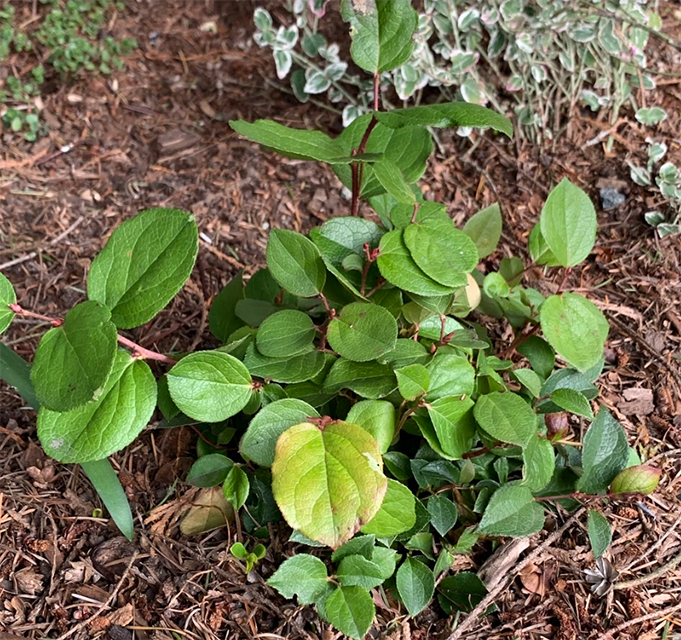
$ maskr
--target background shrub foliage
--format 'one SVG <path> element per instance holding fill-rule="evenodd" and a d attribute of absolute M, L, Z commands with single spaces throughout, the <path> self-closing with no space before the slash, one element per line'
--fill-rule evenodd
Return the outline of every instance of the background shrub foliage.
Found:
<path fill-rule="evenodd" d="M 146 351 L 118 333 L 147 323 L 167 305 L 189 277 L 198 251 L 198 230 L 194 219 L 182 210 L 149 209 L 119 226 L 89 269 L 87 297 L 42 337 L 28 378 L 28 365 L 6 347 L 0 349 L 3 376 L 38 408 L 38 436 L 47 454 L 60 461 L 82 464 L 123 533 L 132 537 L 132 517 L 107 457 L 133 442 L 159 407 L 165 426 L 199 425 L 198 457 L 186 481 L 204 490 L 181 527 L 188 534 L 223 525 L 236 511 L 248 533 L 268 537 L 266 525 L 283 518 L 294 529 L 292 541 L 331 548 L 330 555 L 295 554 L 268 581 L 284 596 L 315 605 L 320 616 L 351 637 L 362 638 L 375 618 L 371 590 L 383 584 L 395 590 L 410 615 L 416 615 L 434 598 L 436 582 L 452 566 L 455 554 L 469 552 L 480 537 L 526 536 L 542 529 L 552 497 L 569 508 L 579 497 L 647 493 L 656 488 L 657 471 L 641 465 L 622 428 L 603 406 L 593 413 L 608 325 L 599 308 L 581 295 L 563 290 L 569 271 L 577 267 L 593 249 L 598 223 L 589 197 L 565 178 L 551 192 L 529 238 L 529 252 L 535 264 L 564 274 L 556 293 L 547 297 L 523 284 L 524 266 L 519 258 L 503 258 L 498 271 L 478 270 L 478 262 L 493 252 L 501 236 L 502 218 L 498 204 L 471 216 L 463 230 L 456 228 L 442 204 L 424 201 L 416 185 L 432 149 L 429 127 L 483 126 L 506 135 L 513 134 L 508 119 L 475 104 L 451 103 L 363 114 L 334 140 L 322 132 L 292 129 L 270 121 L 230 123 L 238 133 L 288 157 L 328 163 L 352 192 L 351 215 L 335 217 L 305 235 L 284 229 L 272 230 L 266 251 L 266 266 L 244 283 L 240 272 L 215 298 L 208 319 L 219 348 L 169 355 Z M 352 59 L 375 78 L 410 59 L 418 18 L 407 0 L 343 3 L 343 16 L 352 25 Z M 475 574 L 463 572 L 439 580 L 436 597 L 446 612 L 469 609 L 486 594 Z M 10 281 L 0 277 L 0 329 L 6 329 L 15 314 L 43 317 L 18 305 Z M 595 555 L 602 555 L 611 540 L 608 522 L 596 510 L 588 518 Z M 505 318 L 515 330 L 515 340 L 497 345 L 479 320 Z M 581 444 L 571 434 L 567 413 L 591 424 Z M 238 544 L 232 551 L 251 567 L 265 554 L 260 545 L 251 553 Z M 155 359 L 165 372 L 157 379 L 147 362 Z"/>

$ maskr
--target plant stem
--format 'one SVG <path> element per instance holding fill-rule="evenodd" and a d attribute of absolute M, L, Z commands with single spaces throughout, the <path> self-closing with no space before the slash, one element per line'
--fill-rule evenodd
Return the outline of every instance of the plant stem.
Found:
<path fill-rule="evenodd" d="M 508 348 L 504 353 L 502 357 L 505 359 L 509 357 L 517 348 L 538 331 L 540 327 L 539 322 L 533 326 L 531 330 L 516 337 Z"/>
<path fill-rule="evenodd" d="M 489 452 L 489 449 L 487 447 L 483 447 L 480 449 L 475 451 L 471 451 L 463 454 L 462 457 L 464 459 L 468 459 L 476 457 L 484 454 Z"/>
<path fill-rule="evenodd" d="M 9 304 L 8 306 L 12 311 L 18 315 L 22 315 L 51 323 L 53 326 L 57 327 L 63 325 L 63 320 L 58 318 L 54 318 L 30 311 L 23 308 L 18 304 Z"/>

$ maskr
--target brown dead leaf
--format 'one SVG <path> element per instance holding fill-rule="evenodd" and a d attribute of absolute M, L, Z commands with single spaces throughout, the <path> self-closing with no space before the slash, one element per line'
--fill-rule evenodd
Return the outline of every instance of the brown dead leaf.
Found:
<path fill-rule="evenodd" d="M 536 594 L 543 598 L 546 592 L 546 586 L 544 576 L 542 571 L 537 565 L 530 563 L 519 572 L 520 579 L 525 589 L 531 593 Z"/>
<path fill-rule="evenodd" d="M 209 489 L 205 489 L 200 492 L 179 526 L 181 531 L 184 535 L 197 535 L 221 527 L 234 520 L 234 512 L 232 506 L 225 498 L 222 487 L 213 487 Z"/>
<path fill-rule="evenodd" d="M 14 578 L 20 591 L 29 595 L 35 595 L 43 590 L 43 576 L 32 569 L 24 569 L 14 574 Z"/>

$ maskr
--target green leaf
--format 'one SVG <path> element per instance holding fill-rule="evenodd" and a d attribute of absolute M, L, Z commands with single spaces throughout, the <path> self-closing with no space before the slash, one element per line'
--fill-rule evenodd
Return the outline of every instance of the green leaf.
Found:
<path fill-rule="evenodd" d="M 187 474 L 186 481 L 189 485 L 205 488 L 221 485 L 226 479 L 234 464 L 229 458 L 219 452 L 202 456 L 195 461 Z"/>
<path fill-rule="evenodd" d="M 436 355 L 428 366 L 430 377 L 430 385 L 427 399 L 431 401 L 450 396 L 469 396 L 473 393 L 475 381 L 475 370 L 466 357 L 446 353 Z"/>
<path fill-rule="evenodd" d="M 481 428 L 492 437 L 502 442 L 524 446 L 536 435 L 538 426 L 538 418 L 530 406 L 522 397 L 510 392 L 494 392 L 479 397 L 474 409 L 474 416 Z"/>
<path fill-rule="evenodd" d="M 541 231 L 540 223 L 538 221 L 531 231 L 528 240 L 528 248 L 530 256 L 535 263 L 539 265 L 544 265 L 552 267 L 561 266 L 560 262 L 551 251 Z"/>
<path fill-rule="evenodd" d="M 374 362 L 360 363 L 353 362 L 340 357 L 333 365 L 326 378 L 323 390 L 328 393 L 336 393 L 343 389 L 350 389 L 362 397 L 375 400 L 386 396 L 395 389 L 397 385 L 394 373 L 391 367 Z"/>
<path fill-rule="evenodd" d="M 464 529 L 456 544 L 452 550 L 452 553 L 457 554 L 462 554 L 466 555 L 470 554 L 474 546 L 479 539 L 479 535 L 473 526 L 468 528 Z"/>
<path fill-rule="evenodd" d="M 397 68 L 409 59 L 415 45 L 412 37 L 418 22 L 416 11 L 412 8 L 410 0 L 341 0 L 341 13 L 343 20 L 351 24 L 351 55 L 354 62 L 362 69 L 372 74 L 382 73 Z"/>
<path fill-rule="evenodd" d="M 377 441 L 381 455 L 387 451 L 391 444 L 395 433 L 396 421 L 396 414 L 394 405 L 388 401 L 380 400 L 362 400 L 353 405 L 346 418 L 347 422 L 357 424 L 370 433 Z"/>
<path fill-rule="evenodd" d="M 368 560 L 372 560 L 373 556 L 376 539 L 375 535 L 361 535 L 353 538 L 333 552 L 330 560 L 336 564 L 346 557 L 358 555 L 362 556 Z"/>
<path fill-rule="evenodd" d="M 416 126 L 442 128 L 461 127 L 467 127 L 490 128 L 503 133 L 510 138 L 513 136 L 513 127 L 511 121 L 507 118 L 490 109 L 477 105 L 464 102 L 450 102 L 446 103 L 420 106 L 381 112 L 377 112 L 375 116 L 383 125 L 393 128 L 399 128 L 407 126 Z"/>
<path fill-rule="evenodd" d="M 250 483 L 247 475 L 239 465 L 233 465 L 229 471 L 225 479 L 222 487 L 225 498 L 231 504 L 235 511 L 239 510 L 247 500 L 250 489 Z"/>
<path fill-rule="evenodd" d="M 565 293 L 551 296 L 545 300 L 540 309 L 540 319 L 542 331 L 550 345 L 569 363 L 577 369 L 583 372 L 594 366 L 601 358 L 609 329 L 608 323 L 599 308 L 587 299 L 577 294 Z"/>
<path fill-rule="evenodd" d="M 243 325 L 242 321 L 236 316 L 236 306 L 238 302 L 244 298 L 243 275 L 243 271 L 239 271 L 237 275 L 220 291 L 213 301 L 210 308 L 209 315 L 209 326 L 211 333 L 223 342 L 227 342 L 231 334 Z"/>
<path fill-rule="evenodd" d="M 323 289 L 326 279 L 326 269 L 316 246 L 308 239 L 302 235 L 289 230 L 275 229 L 270 234 L 266 252 L 267 265 L 274 279 L 285 289 L 296 296 L 305 297 L 312 297 L 318 295 Z"/>
<path fill-rule="evenodd" d="M 370 303 L 356 302 L 344 307 L 338 317 L 333 319 L 328 325 L 327 337 L 330 347 L 344 358 L 357 362 L 366 362 L 387 354 L 395 348 L 398 332 L 396 320 L 387 309 Z"/>
<path fill-rule="evenodd" d="M 425 346 L 418 342 L 411 339 L 402 338 L 398 338 L 395 349 L 378 360 L 383 364 L 388 364 L 394 369 L 402 368 L 411 364 L 424 364 L 429 361 L 430 357 L 426 350 Z"/>
<path fill-rule="evenodd" d="M 87 462 L 100 460 L 120 450 L 132 442 L 148 423 L 156 406 L 156 381 L 147 364 L 141 360 L 132 358 L 126 351 L 118 350 L 112 370 L 97 400 L 67 412 L 54 412 L 43 407 L 39 410 L 37 425 L 39 439 L 47 454 L 61 462 Z"/>
<path fill-rule="evenodd" d="M 412 617 L 418 614 L 428 605 L 434 594 L 435 580 L 433 572 L 424 564 L 413 558 L 406 558 L 396 573 L 396 585 L 398 593 L 409 613 Z"/>
<path fill-rule="evenodd" d="M 225 498 L 221 487 L 214 487 L 207 489 L 202 489 L 198 495 L 193 501 L 191 507 L 185 515 L 180 525 L 181 533 L 188 536 L 195 535 L 223 527 L 234 520 L 234 511 L 231 505 Z"/>
<path fill-rule="evenodd" d="M 229 354 L 217 351 L 200 351 L 191 354 L 179 361 L 167 374 L 169 391 L 173 400 L 183 413 L 201 422 L 219 422 L 233 416 L 243 409 L 251 398 L 252 390 L 252 383 L 250 375 L 244 364 Z"/>
<path fill-rule="evenodd" d="M 284 126 L 273 121 L 260 119 L 252 123 L 241 120 L 233 120 L 229 122 L 232 129 L 245 138 L 269 148 L 286 157 L 307 160 L 313 160 L 333 164 L 337 162 L 347 163 L 347 159 L 342 158 L 347 155 L 337 142 L 329 137 L 321 131 L 296 129 Z"/>
<path fill-rule="evenodd" d="M 287 398 L 272 402 L 259 411 L 251 421 L 240 443 L 239 449 L 242 456 L 247 460 L 254 461 L 258 466 L 270 467 L 274 460 L 275 449 L 278 438 L 285 431 L 294 425 L 306 422 L 312 417 L 319 417 L 318 412 L 309 404 L 300 400 L 292 398 Z"/>
<path fill-rule="evenodd" d="M 608 520 L 599 512 L 589 508 L 588 513 L 587 522 L 588 534 L 591 545 L 594 558 L 599 558 L 606 552 L 612 541 L 612 531 Z"/>
<path fill-rule="evenodd" d="M 367 534 L 374 534 L 379 537 L 391 537 L 411 529 L 416 521 L 416 500 L 411 491 L 404 485 L 396 480 L 388 479 L 387 490 L 380 508 L 372 520 L 363 526 L 361 532 Z"/>
<path fill-rule="evenodd" d="M 404 243 L 418 267 L 428 276 L 442 285 L 449 287 L 459 287 L 466 286 L 467 282 L 466 274 L 474 269 L 478 262 L 478 254 L 476 245 L 467 234 L 456 228 L 451 220 L 432 219 L 422 223 L 411 224 L 404 229 Z"/>
<path fill-rule="evenodd" d="M 449 499 L 444 496 L 438 495 L 434 495 L 429 498 L 427 504 L 427 508 L 431 516 L 431 523 L 435 529 L 441 536 L 445 536 L 453 527 L 456 523 L 458 519 L 458 511 L 456 505 Z"/>
<path fill-rule="evenodd" d="M 16 295 L 10 281 L 0 272 L 0 334 L 2 334 L 9 326 L 15 314 L 9 307 L 10 304 L 16 304 Z"/>
<path fill-rule="evenodd" d="M 382 472 L 382 459 L 375 439 L 358 425 L 339 421 L 326 426 L 322 429 L 310 423 L 301 423 L 290 428 L 281 435 L 277 442 L 272 472 L 272 488 L 275 499 L 288 524 L 312 539 L 335 549 L 350 539 L 358 527 L 371 520 L 380 508 L 388 483 Z"/>
<path fill-rule="evenodd" d="M 591 494 L 605 491 L 616 476 L 626 467 L 629 455 L 626 435 L 622 427 L 611 415 L 605 407 L 601 406 L 595 420 L 591 425 L 584 438 L 582 452 L 582 463 L 583 473 L 577 485 L 577 489 L 582 492 Z"/>
<path fill-rule="evenodd" d="M 519 382 L 536 398 L 540 397 L 542 382 L 541 378 L 531 369 L 516 369 L 511 372 L 512 376 Z"/>
<path fill-rule="evenodd" d="M 448 600 L 453 603 L 457 610 L 467 612 L 471 612 L 487 594 L 487 590 L 481 579 L 475 573 L 462 571 L 454 575 L 446 578 L 441 581 L 438 587 L 438 591 Z"/>
<path fill-rule="evenodd" d="M 443 454 L 452 459 L 461 459 L 464 453 L 469 451 L 475 440 L 476 431 L 471 410 L 475 403 L 469 398 L 461 399 L 457 397 L 443 397 L 428 404 L 427 409 Z"/>
<path fill-rule="evenodd" d="M 428 390 L 430 383 L 430 375 L 428 369 L 424 366 L 420 364 L 413 364 L 395 371 L 396 376 L 400 393 L 405 400 L 412 400 L 424 395 Z"/>
<path fill-rule="evenodd" d="M 367 589 L 371 589 L 383 583 L 385 579 L 383 572 L 379 566 L 361 555 L 351 555 L 342 559 L 338 567 L 336 574 L 341 585 L 346 586 L 359 586 Z"/>
<path fill-rule="evenodd" d="M 308 554 L 297 554 L 283 562 L 272 576 L 267 580 L 267 584 L 275 589 L 288 600 L 297 595 L 300 604 L 312 604 L 326 593 L 328 585 L 328 576 L 326 567 L 320 559 Z"/>
<path fill-rule="evenodd" d="M 316 350 L 309 351 L 287 358 L 270 358 L 263 355 L 251 344 L 246 351 L 244 362 L 250 373 L 254 376 L 282 383 L 298 383 L 310 380 L 319 374 L 324 368 L 326 360 L 323 352 Z"/>
<path fill-rule="evenodd" d="M 553 447 L 551 443 L 548 439 L 538 437 L 536 434 L 523 448 L 523 480 L 522 484 L 527 486 L 534 492 L 542 490 L 550 481 L 553 475 L 555 468 L 555 455 Z"/>
<path fill-rule="evenodd" d="M 43 337 L 36 351 L 31 376 L 38 397 L 42 406 L 53 411 L 69 411 L 94 399 L 110 373 L 117 350 L 117 331 L 108 308 L 97 302 L 88 301 L 77 305 L 67 314 L 63 325 L 49 330 Z"/>
<path fill-rule="evenodd" d="M 563 267 L 569 268 L 581 263 L 589 254 L 594 246 L 597 224 L 596 214 L 593 204 L 585 192 L 576 186 L 565 177 L 551 192 L 545 204 L 540 217 L 540 225 L 541 233 L 553 255 Z"/>
<path fill-rule="evenodd" d="M 121 533 L 131 542 L 134 535 L 134 526 L 132 513 L 127 497 L 118 477 L 108 459 L 105 458 L 97 461 L 85 462 L 81 464 L 83 469 Z"/>
<path fill-rule="evenodd" d="M 485 294 L 493 298 L 507 298 L 511 293 L 510 288 L 507 282 L 501 274 L 496 272 L 492 272 L 487 274 L 483 282 L 483 290 Z"/>
<path fill-rule="evenodd" d="M 502 227 L 502 219 L 499 204 L 495 203 L 473 215 L 465 224 L 463 230 L 474 242 L 478 250 L 479 259 L 482 259 L 492 254 L 495 250 L 501 237 Z"/>
<path fill-rule="evenodd" d="M 385 158 L 375 163 L 372 166 L 375 177 L 388 194 L 392 195 L 397 201 L 408 204 L 416 204 L 416 199 L 415 195 L 404 178 L 399 168 L 390 160 Z"/>
<path fill-rule="evenodd" d="M 314 323 L 306 313 L 296 310 L 282 310 L 266 318 L 260 326 L 256 338 L 256 345 L 260 353 L 267 357 L 281 358 L 294 356 L 313 348 L 313 341 L 316 332 Z"/>
<path fill-rule="evenodd" d="M 169 303 L 190 276 L 198 251 L 198 228 L 192 215 L 175 209 L 149 209 L 120 225 L 112 234 L 105 247 L 92 263 L 87 282 L 88 298 L 110 307 L 113 324 L 123 329 L 136 327 L 149 321 Z"/>
<path fill-rule="evenodd" d="M 551 373 L 555 365 L 555 359 L 554 352 L 546 341 L 537 336 L 531 336 L 518 346 L 516 350 L 527 358 L 532 368 L 537 374 L 543 378 L 547 378 Z"/>
<path fill-rule="evenodd" d="M 372 561 L 378 566 L 382 576 L 384 579 L 388 579 L 394 574 L 398 557 L 398 553 L 392 549 L 382 547 L 378 547 L 374 549 Z"/>
<path fill-rule="evenodd" d="M 31 367 L 24 359 L 0 341 L 0 379 L 5 381 L 9 386 L 14 387 L 19 394 L 33 409 L 38 410 L 39 405 L 30 376 Z"/>
<path fill-rule="evenodd" d="M 341 632 L 357 640 L 362 639 L 369 629 L 375 617 L 375 606 L 369 592 L 364 588 L 357 586 L 343 586 L 335 588 L 324 601 L 324 611 L 329 622 Z"/>
<path fill-rule="evenodd" d="M 586 397 L 581 393 L 575 390 L 567 388 L 562 388 L 553 392 L 550 397 L 551 401 L 561 408 L 571 413 L 585 417 L 591 420 L 595 419 L 590 405 Z"/>
<path fill-rule="evenodd" d="M 507 484 L 496 490 L 490 499 L 478 527 L 479 532 L 486 535 L 520 537 L 526 536 L 541 530 L 545 521 L 544 511 L 541 505 L 534 501 L 531 491 L 529 487 L 515 484 Z"/>

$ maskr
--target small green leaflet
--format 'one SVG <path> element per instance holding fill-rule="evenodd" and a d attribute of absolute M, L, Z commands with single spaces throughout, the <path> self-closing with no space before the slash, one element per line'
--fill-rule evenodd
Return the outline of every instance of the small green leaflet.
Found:
<path fill-rule="evenodd" d="M 334 563 L 338 563 L 346 557 L 351 556 L 360 555 L 368 560 L 372 560 L 375 548 L 376 537 L 373 535 L 361 535 L 356 536 L 333 552 L 330 560 Z"/>
<path fill-rule="evenodd" d="M 550 375 L 555 365 L 555 356 L 549 344 L 544 340 L 537 336 L 529 336 L 523 343 L 518 345 L 517 350 L 528 359 L 533 370 L 541 377 L 545 379 Z"/>
<path fill-rule="evenodd" d="M 306 422 L 312 417 L 319 417 L 318 412 L 306 402 L 292 398 L 286 398 L 272 402 L 259 411 L 251 421 L 240 443 L 240 453 L 245 459 L 250 460 L 261 466 L 270 467 L 274 461 L 275 449 L 278 438 L 285 431 L 294 425 Z"/>
<path fill-rule="evenodd" d="M 565 177 L 550 193 L 542 211 L 540 219 L 540 225 L 541 233 L 551 252 L 562 266 L 566 268 L 572 267 L 583 261 L 592 250 L 595 240 L 597 224 L 596 214 L 593 204 L 585 192 L 576 186 Z"/>
<path fill-rule="evenodd" d="M 465 224 L 462 230 L 475 242 L 480 260 L 492 254 L 496 248 L 501 237 L 502 227 L 502 219 L 499 204 L 495 203 L 473 215 Z"/>
<path fill-rule="evenodd" d="M 232 128 L 240 135 L 271 149 L 287 157 L 308 160 L 313 160 L 333 164 L 338 161 L 342 163 L 348 163 L 347 159 L 342 158 L 345 154 L 343 149 L 336 142 L 321 131 L 300 130 L 284 126 L 270 120 L 258 120 L 252 123 L 241 120 L 229 122 Z"/>
<path fill-rule="evenodd" d="M 367 534 L 374 534 L 379 537 L 390 537 L 411 529 L 416 521 L 416 499 L 410 490 L 403 484 L 393 479 L 388 479 L 387 491 L 380 507 L 373 519 L 363 526 L 361 532 Z"/>
<path fill-rule="evenodd" d="M 233 465 L 229 471 L 223 483 L 223 492 L 226 499 L 232 506 L 235 511 L 239 510 L 247 500 L 250 488 L 250 483 L 247 475 L 239 465 Z"/>
<path fill-rule="evenodd" d="M 39 410 L 37 425 L 39 438 L 44 449 L 52 457 L 61 462 L 87 462 L 101 460 L 129 445 L 148 423 L 156 406 L 157 392 L 154 376 L 146 363 L 132 358 L 126 351 L 118 350 L 112 370 L 97 400 L 67 412 L 54 412 L 44 408 Z"/>
<path fill-rule="evenodd" d="M 435 585 L 435 578 L 433 572 L 424 564 L 413 558 L 407 558 L 400 567 L 396 574 L 396 586 L 400 597 L 408 611 L 410 616 L 414 616 L 421 612 L 429 603 L 433 596 Z"/>
<path fill-rule="evenodd" d="M 600 512 L 590 509 L 588 512 L 587 522 L 588 534 L 592 549 L 594 558 L 598 558 L 602 556 L 608 548 L 612 540 L 612 531 L 609 522 Z"/>
<path fill-rule="evenodd" d="M 511 372 L 511 375 L 529 391 L 533 397 L 538 398 L 540 397 L 542 384 L 542 380 L 532 369 L 516 369 Z"/>
<path fill-rule="evenodd" d="M 560 261 L 554 256 L 542 234 L 539 221 L 531 230 L 528 240 L 528 249 L 533 262 L 539 265 L 556 266 L 561 266 Z"/>
<path fill-rule="evenodd" d="M 289 384 L 308 381 L 318 375 L 324 368 L 326 360 L 323 352 L 316 350 L 307 351 L 287 358 L 270 358 L 261 354 L 252 343 L 247 349 L 244 360 L 245 365 L 253 376 Z"/>
<path fill-rule="evenodd" d="M 370 628 L 375 616 L 375 606 L 369 592 L 364 588 L 357 586 L 342 586 L 335 588 L 323 602 L 325 616 L 332 625 L 343 633 L 357 640 L 361 640 Z"/>
<path fill-rule="evenodd" d="M 543 507 L 533 499 L 532 493 L 529 487 L 516 484 L 507 484 L 496 490 L 490 499 L 478 527 L 479 532 L 486 535 L 501 536 L 522 537 L 540 531 L 544 524 L 545 517 Z"/>
<path fill-rule="evenodd" d="M 309 316 L 301 311 L 288 309 L 276 312 L 264 320 L 260 326 L 256 338 L 256 346 L 260 353 L 267 357 L 281 358 L 294 356 L 313 348 L 313 340 L 316 333 L 314 324 Z"/>
<path fill-rule="evenodd" d="M 570 293 L 551 296 L 545 300 L 540 309 L 540 319 L 542 331 L 550 345 L 570 364 L 581 372 L 585 371 L 596 365 L 602 356 L 605 342 L 609 331 L 609 325 L 599 308 L 581 295 Z"/>
<path fill-rule="evenodd" d="M 328 341 L 333 350 L 346 359 L 358 362 L 365 362 L 376 359 L 390 352 L 395 348 L 398 332 L 397 322 L 390 312 L 384 308 L 374 304 L 361 302 L 355 302 L 344 307 L 338 317 L 333 319 L 329 324 L 327 334 Z"/>
<path fill-rule="evenodd" d="M 427 401 L 433 401 L 441 398 L 469 396 L 473 393 L 475 382 L 475 370 L 466 357 L 447 353 L 442 353 L 436 355 L 428 366 L 430 377 L 430 384 L 428 393 L 426 397 Z"/>
<path fill-rule="evenodd" d="M 464 453 L 469 451 L 475 440 L 476 431 L 471 409 L 475 405 L 470 398 L 461 399 L 457 397 L 445 397 L 427 404 L 427 409 L 443 454 L 452 459 L 461 459 Z"/>
<path fill-rule="evenodd" d="M 16 304 L 16 295 L 10 281 L 0 272 L 0 334 L 2 334 L 9 326 L 15 314 L 9 307 L 10 304 Z"/>
<path fill-rule="evenodd" d="M 553 447 L 550 441 L 535 434 L 523 448 L 523 480 L 522 484 L 527 486 L 534 492 L 539 491 L 548 485 L 553 475 L 555 468 L 555 455 Z"/>
<path fill-rule="evenodd" d="M 190 276 L 198 251 L 198 229 L 193 217 L 189 214 L 175 209 L 149 209 L 120 225 L 112 234 L 105 247 L 92 263 L 88 277 L 87 288 L 89 299 L 100 302 L 111 309 L 112 320 L 117 327 L 124 329 L 136 327 L 149 321 L 169 303 Z"/>
<path fill-rule="evenodd" d="M 218 294 L 211 305 L 209 313 L 209 326 L 211 333 L 224 342 L 227 342 L 230 335 L 243 325 L 242 321 L 236 315 L 235 310 L 237 302 L 244 298 L 243 275 L 243 271 L 240 271 Z"/>
<path fill-rule="evenodd" d="M 350 539 L 358 526 L 370 521 L 378 511 L 387 488 L 387 480 L 382 472 L 382 459 L 375 439 L 358 425 L 339 421 L 326 425 L 323 430 L 310 423 L 301 423 L 286 430 L 277 441 L 272 472 L 272 489 L 276 502 L 288 524 L 308 537 L 335 549 Z"/>
<path fill-rule="evenodd" d="M 411 5 L 410 0 L 366 0 L 341 0 L 341 13 L 343 20 L 351 24 L 351 55 L 354 62 L 362 69 L 372 74 L 382 73 L 397 68 L 409 59 L 415 45 L 412 37 L 418 22 L 418 15 Z"/>
<path fill-rule="evenodd" d="M 415 195 L 404 178 L 399 168 L 390 160 L 385 158 L 372 165 L 373 170 L 375 177 L 388 194 L 392 195 L 397 201 L 408 204 L 416 204 L 416 199 Z"/>
<path fill-rule="evenodd" d="M 293 231 L 281 229 L 274 229 L 270 234 L 266 252 L 267 265 L 274 279 L 285 289 L 294 295 L 302 297 L 312 297 L 318 295 L 323 289 L 326 279 L 326 269 L 316 246 L 306 237 Z"/>
<path fill-rule="evenodd" d="M 379 122 L 388 127 L 397 128 L 408 126 L 416 126 L 442 128 L 459 127 L 469 127 L 490 128 L 503 133 L 511 138 L 513 134 L 512 121 L 492 110 L 478 105 L 462 102 L 450 102 L 441 104 L 428 105 L 378 112 L 375 115 Z"/>
<path fill-rule="evenodd" d="M 400 393 L 405 400 L 412 400 L 424 395 L 428 390 L 430 383 L 430 375 L 428 369 L 424 366 L 420 364 L 413 364 L 395 371 L 396 376 Z"/>
<path fill-rule="evenodd" d="M 409 224 L 404 230 L 403 234 L 404 243 L 412 258 L 421 270 L 434 280 L 446 287 L 457 287 L 466 286 L 467 282 L 466 274 L 474 269 L 478 262 L 478 254 L 476 245 L 467 234 L 455 227 L 453 221 L 449 220 L 432 219 L 422 223 Z"/>
<path fill-rule="evenodd" d="M 338 567 L 336 574 L 341 585 L 346 586 L 359 586 L 367 589 L 371 589 L 383 583 L 385 579 L 382 569 L 375 563 L 360 555 L 351 555 L 342 559 Z"/>
<path fill-rule="evenodd" d="M 250 375 L 244 364 L 229 354 L 217 351 L 200 351 L 187 355 L 167 373 L 169 391 L 172 399 L 182 412 L 194 419 L 205 422 L 218 422 L 233 416 L 243 409 L 251 398 L 252 390 L 252 383 Z"/>
<path fill-rule="evenodd" d="M 583 473 L 577 484 L 577 489 L 582 492 L 591 494 L 605 491 L 613 480 L 627 465 L 629 453 L 626 435 L 622 427 L 612 416 L 605 407 L 601 406 L 597 416 L 584 437 L 582 451 L 582 461 Z"/>
<path fill-rule="evenodd" d="M 328 393 L 337 393 L 342 389 L 350 389 L 362 397 L 375 400 L 386 396 L 397 387 L 395 376 L 391 367 L 376 362 L 356 363 L 340 357 L 332 366 L 324 382 L 323 390 Z"/>
<path fill-rule="evenodd" d="M 475 607 L 487 594 L 487 590 L 484 584 L 478 576 L 471 572 L 461 571 L 454 575 L 446 578 L 439 583 L 438 591 L 460 611 L 471 612 Z"/>
<path fill-rule="evenodd" d="M 290 599 L 297 595 L 300 604 L 313 604 L 327 592 L 328 584 L 328 576 L 326 566 L 319 558 L 306 554 L 298 554 L 283 562 L 272 576 L 268 579 L 267 584 L 275 589 L 285 598 Z"/>
<path fill-rule="evenodd" d="M 111 320 L 111 311 L 99 302 L 87 301 L 73 307 L 67 315 L 62 326 L 51 329 L 42 338 L 35 354 L 31 375 L 37 396 L 42 406 L 53 411 L 68 411 L 95 399 L 99 390 L 106 381 L 114 363 L 117 347 L 117 329 Z"/>
<path fill-rule="evenodd" d="M 591 420 L 595 419 L 590 405 L 586 397 L 578 391 L 567 388 L 562 388 L 554 391 L 550 396 L 550 400 L 562 409 Z"/>
<path fill-rule="evenodd" d="M 354 404 L 346 417 L 346 421 L 352 423 L 357 424 L 370 433 L 377 441 L 382 455 L 387 451 L 391 444 L 395 433 L 396 421 L 396 413 L 394 405 L 388 401 L 380 400 L 363 400 Z"/>
<path fill-rule="evenodd" d="M 445 536 L 453 527 L 456 523 L 458 519 L 458 511 L 456 505 L 447 497 L 440 495 L 434 495 L 429 498 L 427 504 L 427 508 L 431 516 L 431 523 L 436 530 L 441 536 Z"/>
<path fill-rule="evenodd" d="M 530 406 L 522 397 L 510 392 L 494 392 L 479 397 L 474 409 L 475 418 L 482 429 L 492 437 L 506 443 L 524 446 L 537 434 L 538 420 L 536 415 Z"/>
<path fill-rule="evenodd" d="M 209 488 L 222 484 L 234 465 L 232 461 L 224 455 L 217 453 L 202 456 L 196 460 L 190 469 L 186 478 L 186 482 L 191 485 L 203 488 Z"/>

